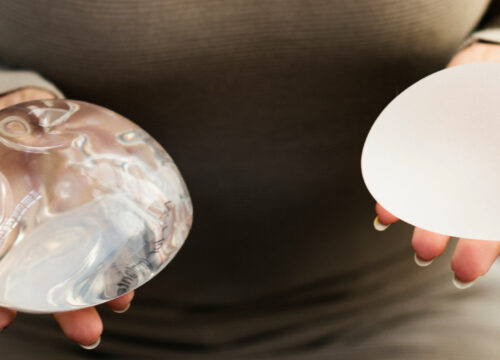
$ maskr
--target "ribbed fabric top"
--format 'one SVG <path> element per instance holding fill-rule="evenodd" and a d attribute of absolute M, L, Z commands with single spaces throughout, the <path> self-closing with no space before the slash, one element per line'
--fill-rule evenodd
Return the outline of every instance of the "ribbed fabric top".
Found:
<path fill-rule="evenodd" d="M 363 184 L 359 166 L 362 144 L 375 117 L 392 98 L 417 79 L 442 67 L 483 16 L 489 1 L 449 0 L 356 0 L 271 1 L 219 0 L 69 0 L 65 2 L 20 0 L 0 1 L 0 58 L 13 67 L 35 70 L 56 84 L 66 96 L 104 105 L 132 119 L 156 137 L 173 157 L 184 176 L 192 196 L 195 210 L 194 227 L 183 249 L 165 271 L 137 292 L 135 324 L 126 331 L 116 324 L 114 339 L 141 339 L 152 355 L 165 354 L 166 348 L 181 352 L 244 347 L 252 350 L 277 330 L 281 345 L 261 347 L 259 352 L 300 343 L 301 334 L 288 338 L 280 324 L 295 322 L 299 316 L 306 329 L 316 329 L 312 318 L 321 318 L 342 296 L 363 308 L 357 291 L 337 292 L 334 279 L 355 284 L 371 273 L 384 272 L 406 257 L 411 260 L 410 227 L 401 224 L 382 234 L 373 231 L 374 203 Z M 400 279 L 415 277 L 416 268 L 403 266 L 404 270 L 389 274 Z M 383 278 L 373 278 L 368 287 L 375 297 Z M 307 342 L 321 336 L 323 327 L 309 333 Z M 274 315 L 287 304 L 290 310 L 277 320 Z M 141 353 L 132 340 L 126 347 Z M 154 334 L 144 335 L 147 327 L 156 330 Z M 247 314 L 252 314 L 260 321 L 249 321 Z M 314 286 L 325 286 L 325 294 Z"/>

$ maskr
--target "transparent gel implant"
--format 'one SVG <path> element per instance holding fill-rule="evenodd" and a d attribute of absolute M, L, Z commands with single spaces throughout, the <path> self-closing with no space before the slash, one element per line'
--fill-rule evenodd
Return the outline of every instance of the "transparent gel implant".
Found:
<path fill-rule="evenodd" d="M 84 102 L 69 100 L 42 100 L 22 103 L 0 111 L 0 305 L 27 312 L 51 312 L 71 310 L 95 305 L 117 297 L 136 288 L 150 279 L 165 267 L 177 252 L 188 235 L 192 222 L 192 206 L 187 188 L 175 164 L 163 148 L 147 133 L 129 120 L 104 108 Z"/>

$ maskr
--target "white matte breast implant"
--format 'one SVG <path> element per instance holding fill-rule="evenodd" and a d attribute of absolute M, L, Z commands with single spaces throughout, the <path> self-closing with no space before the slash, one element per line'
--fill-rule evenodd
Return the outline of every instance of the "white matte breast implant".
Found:
<path fill-rule="evenodd" d="M 164 149 L 142 129 L 120 115 L 98 106 L 74 100 L 43 100 L 19 104 L 0 111 L 0 305 L 28 312 L 50 312 L 70 310 L 91 306 L 107 301 L 136 288 L 150 279 L 166 266 L 180 248 L 188 234 L 192 221 L 192 207 L 188 191 L 176 166 Z"/>
<path fill-rule="evenodd" d="M 454 67 L 437 72 L 419 81 L 401 93 L 384 109 L 371 128 L 364 145 L 361 161 L 362 174 L 369 192 L 387 210 L 405 222 L 434 232 L 457 237 L 486 240 L 500 240 L 500 63 L 473 63 Z"/>

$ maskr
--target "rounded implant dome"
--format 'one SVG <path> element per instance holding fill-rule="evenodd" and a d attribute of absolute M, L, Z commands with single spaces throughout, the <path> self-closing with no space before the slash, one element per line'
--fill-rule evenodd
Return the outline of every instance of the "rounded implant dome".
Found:
<path fill-rule="evenodd" d="M 78 309 L 106 302 L 136 288 L 150 279 L 166 266 L 182 245 L 188 234 L 192 221 L 192 206 L 188 191 L 176 166 L 168 154 L 149 134 L 127 119 L 105 108 L 79 101 L 58 99 L 26 102 L 0 110 L 0 305 L 27 312 L 55 312 Z"/>
<path fill-rule="evenodd" d="M 500 108 L 499 104 L 500 84 L 500 63 L 473 63 L 449 68 L 430 75 L 411 86 L 400 94 L 383 110 L 371 128 L 364 145 L 361 161 L 362 174 L 366 185 L 373 197 L 387 210 L 409 224 L 437 233 L 458 237 L 485 240 L 500 240 Z"/>

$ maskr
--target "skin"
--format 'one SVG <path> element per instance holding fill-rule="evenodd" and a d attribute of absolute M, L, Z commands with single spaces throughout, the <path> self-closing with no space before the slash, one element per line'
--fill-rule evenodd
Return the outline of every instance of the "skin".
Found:
<path fill-rule="evenodd" d="M 486 241 L 461 238 L 458 242 L 451 261 L 451 268 L 454 273 L 456 278 L 464 282 L 470 282 L 486 274 L 500 253 L 500 242 Z M 415 227 L 411 241 L 414 249 L 417 255 L 420 259 L 429 261 L 441 255 L 444 251 L 450 238 L 449 236 L 444 235 L 431 232 Z M 491 61 L 496 62 L 500 61 L 500 45 L 480 43 L 475 43 L 464 49 L 453 57 L 447 67 L 469 63 Z M 377 203 L 376 206 L 376 212 L 381 223 L 386 224 L 390 224 L 400 220 L 390 213 Z"/>
<path fill-rule="evenodd" d="M 95 307 L 92 307 L 79 310 L 52 314 L 54 317 L 64 334 L 70 339 L 79 344 L 87 346 L 96 343 L 100 337 L 103 331 L 103 323 Z M 36 88 L 25 88 L 6 94 L 0 94 L 0 109 L 22 102 L 32 100 L 50 99 L 56 97 L 52 93 L 42 89 Z M 120 311 L 128 307 L 134 296 L 134 290 L 114 300 L 107 302 L 107 306 L 116 311 Z M 16 316 L 16 311 L 9 309 L 0 307 L 0 330 L 10 325 Z"/>

